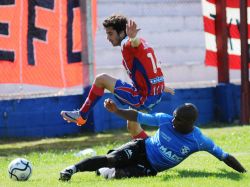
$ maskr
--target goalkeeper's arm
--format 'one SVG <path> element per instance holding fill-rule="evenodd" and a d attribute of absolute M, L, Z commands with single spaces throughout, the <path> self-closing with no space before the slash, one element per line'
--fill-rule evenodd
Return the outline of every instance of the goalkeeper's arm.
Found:
<path fill-rule="evenodd" d="M 138 112 L 134 110 L 130 109 L 121 109 L 117 107 L 115 103 L 112 99 L 109 98 L 104 101 L 104 106 L 108 111 L 112 112 L 125 119 L 130 121 L 134 121 L 136 122 L 137 120 Z"/>

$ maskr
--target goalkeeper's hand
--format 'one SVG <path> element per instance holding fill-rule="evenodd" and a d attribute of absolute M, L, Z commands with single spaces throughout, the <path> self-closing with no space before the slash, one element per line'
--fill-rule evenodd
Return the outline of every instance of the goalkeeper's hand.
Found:
<path fill-rule="evenodd" d="M 110 112 L 117 112 L 118 109 L 115 103 L 112 99 L 108 98 L 109 99 L 105 99 L 104 103 L 104 107 Z"/>

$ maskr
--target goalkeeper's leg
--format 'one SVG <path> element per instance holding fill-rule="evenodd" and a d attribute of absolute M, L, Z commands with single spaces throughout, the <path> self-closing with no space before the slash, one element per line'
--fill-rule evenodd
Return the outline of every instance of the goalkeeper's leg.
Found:
<path fill-rule="evenodd" d="M 72 166 L 70 166 L 66 168 L 60 172 L 60 180 L 66 181 L 70 180 L 72 175 L 77 172 L 91 171 L 95 171 L 102 167 L 117 168 L 121 168 L 135 165 L 139 163 L 138 161 L 145 160 L 146 160 L 145 145 L 144 140 L 134 140 L 130 142 L 127 142 L 129 143 L 123 145 L 109 154 L 105 156 L 97 156 L 85 159 L 82 161 Z"/>

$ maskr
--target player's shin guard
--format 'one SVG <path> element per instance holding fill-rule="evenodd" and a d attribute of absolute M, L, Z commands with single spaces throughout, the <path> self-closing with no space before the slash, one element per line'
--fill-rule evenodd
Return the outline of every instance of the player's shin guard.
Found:
<path fill-rule="evenodd" d="M 104 93 L 104 88 L 97 87 L 95 84 L 93 84 L 91 89 L 86 100 L 85 101 L 80 110 L 81 116 L 85 119 L 87 119 L 88 114 L 95 105 L 100 98 L 101 98 Z"/>

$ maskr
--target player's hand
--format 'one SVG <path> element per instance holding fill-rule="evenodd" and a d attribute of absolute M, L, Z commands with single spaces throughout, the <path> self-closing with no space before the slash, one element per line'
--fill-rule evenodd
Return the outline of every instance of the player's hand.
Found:
<path fill-rule="evenodd" d="M 140 29 L 137 29 L 137 25 L 136 24 L 133 20 L 129 20 L 127 24 L 126 25 L 126 32 L 129 38 L 135 38 L 137 34 Z"/>
<path fill-rule="evenodd" d="M 175 94 L 175 90 L 169 87 L 165 86 L 164 92 L 171 93 L 169 94 L 174 95 Z"/>
<path fill-rule="evenodd" d="M 108 98 L 109 99 L 105 99 L 104 103 L 104 107 L 110 112 L 116 112 L 118 109 L 115 103 L 112 99 Z"/>

